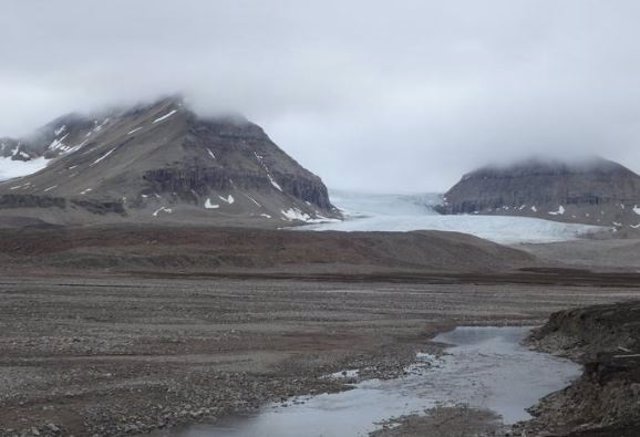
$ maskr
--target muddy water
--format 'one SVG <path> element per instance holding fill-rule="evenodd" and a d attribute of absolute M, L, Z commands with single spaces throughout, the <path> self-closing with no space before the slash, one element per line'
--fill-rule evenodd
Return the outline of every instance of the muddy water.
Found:
<path fill-rule="evenodd" d="M 215 425 L 200 425 L 172 434 L 181 437 L 207 437 L 230 436 L 234 437 L 281 436 L 366 436 L 369 432 L 378 428 L 377 423 L 390 418 L 420 412 L 441 403 L 452 404 L 464 403 L 474 407 L 488 408 L 501 415 L 506 424 L 529 418 L 525 409 L 534 404 L 540 397 L 564 387 L 580 373 L 580 368 L 571 362 L 528 350 L 519 344 L 529 329 L 520 327 L 460 327 L 439 336 L 434 340 L 452 345 L 447 355 L 438 358 L 425 354 L 418 354 L 418 362 L 409 368 L 409 376 L 387 381 L 371 380 L 358 383 L 353 390 L 334 394 L 326 394 L 292 400 L 287 406 L 273 405 L 266 407 L 256 415 L 232 419 Z"/>

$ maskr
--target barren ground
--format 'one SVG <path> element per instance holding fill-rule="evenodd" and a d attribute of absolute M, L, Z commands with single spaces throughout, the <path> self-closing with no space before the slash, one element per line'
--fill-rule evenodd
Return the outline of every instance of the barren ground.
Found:
<path fill-rule="evenodd" d="M 346 368 L 372 367 L 369 376 L 392 376 L 398 374 L 435 332 L 457 324 L 541 324 L 553 310 L 640 297 L 636 279 L 609 288 L 580 276 L 573 285 L 569 273 L 561 278 L 556 274 L 537 284 L 510 283 L 485 277 L 478 285 L 472 277 L 434 281 L 417 278 L 360 278 L 356 281 L 251 278 L 239 279 L 198 277 L 108 276 L 84 275 L 13 277 L 6 273 L 0 281 L 0 404 L 0 435 L 116 435 L 133 434 L 186 422 L 211 421 L 220 416 L 254 408 L 267 401 L 299 394 L 341 389 L 339 383 L 317 377 Z"/>

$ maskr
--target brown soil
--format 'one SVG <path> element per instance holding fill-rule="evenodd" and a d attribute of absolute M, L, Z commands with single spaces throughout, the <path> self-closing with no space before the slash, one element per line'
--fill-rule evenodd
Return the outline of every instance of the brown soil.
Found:
<path fill-rule="evenodd" d="M 429 231 L 403 233 L 381 232 L 370 233 L 314 232 L 198 227 L 110 226 L 101 227 L 0 229 L 1 254 L 11 264 L 10 269 L 40 270 L 99 270 L 113 272 L 148 271 L 153 272 L 250 272 L 263 271 L 293 273 L 344 273 L 386 271 L 472 272 L 502 271 L 523 266 L 535 265 L 535 259 L 529 254 L 468 235 L 458 233 Z"/>

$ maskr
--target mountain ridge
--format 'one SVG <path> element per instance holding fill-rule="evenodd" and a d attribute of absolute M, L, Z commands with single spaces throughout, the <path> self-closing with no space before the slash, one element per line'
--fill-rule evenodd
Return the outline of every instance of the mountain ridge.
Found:
<path fill-rule="evenodd" d="M 443 197 L 443 204 L 437 207 L 438 211 L 444 214 L 512 215 L 543 218 L 552 220 L 613 227 L 617 229 L 640 229 L 640 176 L 618 163 L 595 156 L 574 162 L 534 158 L 513 163 L 506 166 L 485 166 L 464 175 Z"/>
<path fill-rule="evenodd" d="M 326 188 L 320 178 L 303 167 L 279 148 L 258 125 L 236 115 L 202 118 L 185 106 L 182 98 L 173 96 L 148 104 L 114 110 L 97 119 L 69 113 L 40 128 L 31 138 L 20 140 L 1 140 L 0 146 L 3 156 L 25 161 L 43 157 L 50 160 L 45 169 L 21 178 L 0 182 L 0 210 L 2 214 L 36 216 L 55 223 L 74 223 L 116 221 L 124 219 L 143 220 L 174 218 L 179 221 L 190 220 L 206 223 L 213 218 L 229 226 L 236 221 L 262 223 L 309 221 L 340 217 L 339 212 L 331 205 Z"/>

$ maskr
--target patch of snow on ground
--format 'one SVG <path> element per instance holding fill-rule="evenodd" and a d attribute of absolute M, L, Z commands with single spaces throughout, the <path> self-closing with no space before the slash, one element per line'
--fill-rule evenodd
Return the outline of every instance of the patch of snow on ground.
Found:
<path fill-rule="evenodd" d="M 550 242 L 576 239 L 583 234 L 608 229 L 604 227 L 558 222 L 536 218 L 509 216 L 457 215 L 440 215 L 432 208 L 441 202 L 441 197 L 437 194 L 405 195 L 387 195 L 356 193 L 340 191 L 330 191 L 332 203 L 342 210 L 346 220 L 305 226 L 301 229 L 322 231 L 327 230 L 350 231 L 395 231 L 434 230 L 462 232 L 504 244 L 514 244 L 524 242 Z"/>
<path fill-rule="evenodd" d="M 130 135 L 139 131 L 143 128 L 142 127 L 138 127 L 128 132 L 127 135 Z"/>
<path fill-rule="evenodd" d="M 96 120 L 95 123 L 96 125 L 93 130 L 94 133 L 100 132 L 106 124 L 108 124 L 110 120 L 110 118 L 105 118 L 102 123 L 98 125 Z M 89 135 L 88 133 L 87 137 Z"/>
<path fill-rule="evenodd" d="M 49 161 L 43 157 L 41 157 L 27 161 L 17 161 L 13 160 L 8 157 L 0 157 L 0 181 L 19 177 L 23 177 L 37 172 L 45 168 Z"/>
<path fill-rule="evenodd" d="M 152 123 L 155 124 L 163 121 L 167 119 L 173 115 L 178 112 L 178 111 L 174 109 L 168 113 L 160 117 L 155 119 Z"/>
<path fill-rule="evenodd" d="M 157 217 L 160 212 L 165 212 L 170 214 L 174 211 L 170 208 L 167 208 L 163 206 L 154 211 L 152 215 L 155 217 Z"/>
<path fill-rule="evenodd" d="M 286 219 L 290 221 L 297 220 L 304 221 L 308 221 L 312 218 L 309 215 L 303 212 L 296 208 L 290 208 L 287 210 L 282 210 L 281 212 L 282 214 L 285 218 Z"/>
<path fill-rule="evenodd" d="M 89 140 L 85 139 L 79 144 L 75 146 L 67 148 L 64 153 L 66 154 L 70 154 L 82 148 L 88 141 Z"/>
<path fill-rule="evenodd" d="M 640 215 L 640 208 L 636 205 L 634 205 L 633 210 L 635 214 Z"/>
<path fill-rule="evenodd" d="M 204 206 L 207 209 L 217 209 L 221 206 L 218 204 L 213 204 L 209 198 L 207 198 Z"/>
<path fill-rule="evenodd" d="M 58 139 L 58 138 L 54 139 L 48 147 L 49 150 L 54 150 L 61 149 L 65 152 L 68 148 L 63 142 L 68 136 L 70 134 L 65 134 L 62 138 Z"/>
<path fill-rule="evenodd" d="M 251 196 L 247 194 L 245 194 L 246 197 L 257 206 L 259 207 L 263 206 Z"/>
<path fill-rule="evenodd" d="M 89 166 L 92 167 L 95 165 L 96 165 L 106 158 L 116 150 L 116 148 L 113 148 L 97 159 Z"/>
<path fill-rule="evenodd" d="M 207 148 L 207 150 L 211 158 L 215 160 L 216 159 L 217 159 L 215 155 L 211 149 L 209 148 Z"/>
<path fill-rule="evenodd" d="M 257 160 L 263 168 L 265 171 L 270 182 L 273 187 L 282 192 L 283 191 L 281 187 L 275 180 L 272 176 L 270 171 L 266 164 L 264 163 L 263 158 L 265 157 L 254 152 L 254 154 Z"/>
<path fill-rule="evenodd" d="M 548 214 L 553 215 L 564 215 L 565 211 L 565 208 L 562 206 L 564 205 L 560 205 L 558 209 L 559 210 L 553 211 L 548 212 Z"/>
<path fill-rule="evenodd" d="M 277 190 L 282 191 L 283 191 L 280 185 L 275 181 L 271 175 L 271 174 L 268 173 L 267 175 L 270 182 L 272 186 L 274 186 Z"/>
<path fill-rule="evenodd" d="M 233 204 L 235 201 L 234 197 L 232 195 L 228 195 L 228 197 L 218 196 L 221 200 L 228 204 Z"/>
<path fill-rule="evenodd" d="M 81 195 L 84 195 L 92 191 L 94 189 L 90 188 L 88 188 L 80 192 Z"/>
<path fill-rule="evenodd" d="M 43 190 L 43 192 L 47 192 L 56 188 L 59 185 L 54 185 L 52 186 L 51 186 Z"/>

